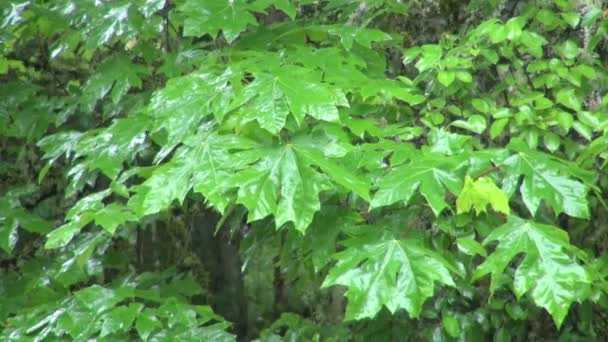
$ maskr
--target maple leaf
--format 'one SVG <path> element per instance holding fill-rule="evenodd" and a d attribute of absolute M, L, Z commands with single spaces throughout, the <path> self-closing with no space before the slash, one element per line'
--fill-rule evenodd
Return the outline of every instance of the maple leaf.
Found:
<path fill-rule="evenodd" d="M 216 1 L 198 0 L 187 0 L 177 9 L 185 15 L 184 30 L 184 36 L 201 36 L 205 34 L 210 34 L 214 39 L 221 30 L 227 41 L 231 43 L 246 29 L 248 25 L 257 25 L 256 19 L 249 11 L 248 4 L 242 0 L 220 0 Z"/>
<path fill-rule="evenodd" d="M 414 318 L 418 317 L 425 301 L 434 294 L 435 282 L 446 285 L 455 286 L 450 272 L 457 273 L 451 265 L 437 253 L 425 247 L 423 241 L 416 239 L 397 240 L 392 234 L 387 233 L 379 237 L 374 232 L 365 236 L 359 236 L 345 241 L 346 249 L 334 255 L 337 262 L 325 279 L 322 286 L 342 285 L 348 287 L 346 294 L 348 301 L 345 318 L 346 320 L 373 318 L 384 305 L 393 313 L 399 309 L 405 309 Z"/>
<path fill-rule="evenodd" d="M 523 181 L 519 189 L 524 203 L 532 215 L 536 214 L 542 200 L 554 209 L 556 214 L 563 212 L 573 217 L 588 218 L 589 214 L 588 202 L 586 198 L 588 189 L 584 183 L 572 179 L 572 175 L 585 180 L 589 174 L 581 170 L 574 164 L 540 152 L 530 150 L 523 143 L 516 141 L 509 145 L 510 149 L 517 151 L 515 155 L 508 158 L 502 163 L 505 176 L 503 180 L 503 189 L 510 198 L 519 183 L 519 179 L 523 174 Z"/>
<path fill-rule="evenodd" d="M 447 205 L 444 198 L 448 190 L 457 195 L 462 187 L 462 180 L 460 174 L 460 170 L 464 165 L 460 159 L 447 157 L 439 154 L 428 153 L 418 157 L 412 157 L 412 162 L 393 168 L 387 175 L 382 178 L 378 184 L 378 190 L 375 194 L 370 204 L 371 209 L 389 205 L 401 201 L 408 202 L 417 190 L 424 196 L 435 214 L 438 215 Z"/>
<path fill-rule="evenodd" d="M 320 81 L 320 75 L 307 69 L 293 66 L 286 67 L 268 72 L 257 72 L 253 74 L 255 80 L 245 88 L 234 100 L 233 107 L 241 107 L 239 110 L 245 122 L 255 120 L 264 128 L 276 135 L 286 123 L 287 117 L 291 112 L 299 124 L 303 123 L 306 113 L 317 119 L 332 122 L 339 122 L 338 106 L 348 106 L 348 102 L 341 90 Z"/>
<path fill-rule="evenodd" d="M 307 135 L 294 138 L 292 142 L 279 145 L 262 148 L 251 152 L 255 153 L 257 160 L 248 168 L 238 172 L 231 181 L 239 186 L 238 201 L 248 208 L 248 221 L 258 220 L 274 213 L 277 228 L 288 222 L 293 222 L 297 230 L 303 232 L 311 222 L 314 214 L 320 209 L 319 192 L 332 188 L 329 179 L 337 183 L 367 199 L 369 188 L 367 182 L 340 165 L 332 159 L 341 148 L 323 131 L 320 135 Z M 318 172 L 312 165 L 319 167 L 323 173 Z"/>
<path fill-rule="evenodd" d="M 167 135 L 166 144 L 171 147 L 186 139 L 193 134 L 203 119 L 213 114 L 218 121 L 222 120 L 233 91 L 228 81 L 233 75 L 232 69 L 227 69 L 220 75 L 208 72 L 195 72 L 188 75 L 171 79 L 164 88 L 154 94 L 146 113 L 154 120 L 152 132 L 165 131 Z"/>
<path fill-rule="evenodd" d="M 536 305 L 546 309 L 552 316 L 556 325 L 560 327 L 572 303 L 583 299 L 583 295 L 590 286 L 590 278 L 586 271 L 568 252 L 573 249 L 569 242 L 568 234 L 559 228 L 522 219 L 511 215 L 508 222 L 490 233 L 482 244 L 486 245 L 494 241 L 500 242 L 495 250 L 476 270 L 473 278 L 477 279 L 489 273 L 492 277 L 492 288 L 496 287 L 496 281 L 498 277 L 503 275 L 505 269 L 518 254 L 526 254 L 524 259 L 517 268 L 513 284 L 513 291 L 518 298 L 529 292 Z"/>
<path fill-rule="evenodd" d="M 113 102 L 118 103 L 124 95 L 126 95 L 130 88 L 139 88 L 143 85 L 140 76 L 148 75 L 150 72 L 145 66 L 132 63 L 128 55 L 121 53 L 102 62 L 94 73 L 87 81 L 84 86 L 80 102 L 88 111 L 92 111 L 98 100 L 104 98 L 109 92 Z"/>
<path fill-rule="evenodd" d="M 222 213 L 232 199 L 225 192 L 236 185 L 227 183 L 233 172 L 244 162 L 237 159 L 237 155 L 231 152 L 246 150 L 257 145 L 252 141 L 232 135 L 219 135 L 215 133 L 202 133 L 190 137 L 184 141 L 184 146 L 178 149 L 170 161 L 157 167 L 144 182 L 133 189 L 136 193 L 129 201 L 129 206 L 140 216 L 153 214 L 166 209 L 176 200 L 181 203 L 191 189 L 204 195 L 207 201 Z"/>

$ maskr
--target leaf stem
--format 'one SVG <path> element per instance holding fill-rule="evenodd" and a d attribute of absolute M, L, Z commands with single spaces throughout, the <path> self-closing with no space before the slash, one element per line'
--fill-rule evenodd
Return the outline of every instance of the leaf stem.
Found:
<path fill-rule="evenodd" d="M 502 166 L 503 165 L 497 164 L 499 165 L 495 165 L 479 174 L 473 178 L 474 181 L 489 174 L 493 172 L 499 171 Z"/>

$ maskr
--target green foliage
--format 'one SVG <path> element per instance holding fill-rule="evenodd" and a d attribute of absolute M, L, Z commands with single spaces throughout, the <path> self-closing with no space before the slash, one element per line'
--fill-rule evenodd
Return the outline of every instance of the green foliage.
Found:
<path fill-rule="evenodd" d="M 93 340 L 197 341 L 202 340 L 414 340 L 600 340 L 608 336 L 608 260 L 606 256 L 608 133 L 607 15 L 591 1 L 470 1 L 230 0 L 46 1 L 29 0 L 1 2 L 0 43 L 0 337 L 8 341 Z"/>

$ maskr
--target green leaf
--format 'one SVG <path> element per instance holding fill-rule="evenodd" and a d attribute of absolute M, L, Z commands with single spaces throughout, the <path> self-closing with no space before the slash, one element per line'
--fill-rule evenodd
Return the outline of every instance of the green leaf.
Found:
<path fill-rule="evenodd" d="M 555 95 L 557 102 L 562 104 L 567 107 L 575 111 L 580 111 L 582 106 L 581 101 L 574 89 L 568 88 L 560 89 Z"/>
<path fill-rule="evenodd" d="M 454 71 L 440 71 L 437 76 L 439 82 L 443 84 L 443 85 L 447 87 L 455 80 L 456 74 Z"/>
<path fill-rule="evenodd" d="M 513 142 L 508 146 L 518 152 L 505 160 L 503 170 L 505 177 L 503 181 L 503 189 L 509 197 L 519 184 L 519 179 L 523 174 L 523 181 L 519 189 L 524 203 L 532 215 L 536 214 L 542 200 L 552 207 L 556 215 L 563 212 L 574 217 L 589 218 L 589 211 L 587 199 L 587 186 L 582 183 L 571 178 L 576 167 L 544 153 L 536 152 L 524 147 L 518 142 Z"/>
<path fill-rule="evenodd" d="M 569 59 L 574 59 L 572 58 L 578 57 L 577 56 L 579 52 L 579 48 L 577 44 L 573 41 L 571 40 L 567 40 L 560 46 L 559 50 L 562 56 Z"/>
<path fill-rule="evenodd" d="M 342 44 L 347 51 L 350 51 L 353 47 L 353 43 L 356 42 L 367 49 L 371 49 L 372 45 L 371 45 L 374 41 L 379 42 L 392 40 L 392 36 L 378 29 L 340 25 L 316 25 L 314 26 L 307 27 L 307 31 L 314 30 L 318 34 L 326 35 L 326 33 L 332 36 L 338 36 Z"/>
<path fill-rule="evenodd" d="M 3 214 L 0 218 L 0 246 L 6 253 L 10 255 L 18 240 L 17 229 L 19 225 L 17 220 L 11 217 L 7 217 Z"/>
<path fill-rule="evenodd" d="M 233 199 L 225 193 L 230 189 L 235 188 L 235 184 L 229 184 L 230 177 L 238 167 L 242 167 L 246 160 L 240 160 L 234 153 L 241 152 L 258 145 L 249 140 L 231 135 L 220 135 L 213 133 L 206 134 L 202 133 L 197 136 L 192 136 L 184 141 L 184 146 L 177 151 L 172 160 L 155 168 L 144 182 L 134 188 L 136 194 L 130 198 L 127 206 L 139 216 L 154 214 L 169 208 L 176 199 L 180 204 L 191 189 L 204 195 L 209 203 L 215 206 L 222 213 Z"/>
<path fill-rule="evenodd" d="M 116 203 L 112 203 L 107 206 L 95 214 L 95 223 L 103 227 L 106 231 L 112 235 L 115 233 L 117 227 L 129 221 L 136 221 L 136 216 L 125 207 Z"/>
<path fill-rule="evenodd" d="M 557 120 L 559 125 L 564 131 L 568 132 L 572 126 L 574 121 L 574 119 L 571 113 L 563 111 L 558 111 L 556 115 L 557 115 Z"/>
<path fill-rule="evenodd" d="M 193 0 L 187 0 L 177 9 L 185 16 L 184 27 L 184 36 L 201 36 L 208 34 L 215 38 L 221 30 L 228 43 L 232 43 L 249 25 L 257 25 L 257 19 L 248 11 L 248 4 L 243 0 L 219 1 Z"/>
<path fill-rule="evenodd" d="M 536 18 L 544 25 L 547 30 L 552 30 L 557 27 L 560 23 L 560 20 L 558 16 L 553 12 L 549 10 L 543 9 L 537 13 Z"/>
<path fill-rule="evenodd" d="M 592 134 L 592 129 L 588 126 L 577 120 L 573 122 L 572 128 L 578 133 L 585 139 L 588 141 L 591 141 L 593 137 Z"/>
<path fill-rule="evenodd" d="M 447 155 L 455 155 L 466 151 L 472 140 L 471 136 L 451 133 L 441 128 L 441 129 L 430 131 L 428 139 L 428 143 L 431 152 L 439 153 Z"/>
<path fill-rule="evenodd" d="M 111 308 L 122 300 L 124 299 L 114 291 L 98 285 L 94 285 L 78 291 L 74 295 L 77 300 L 90 310 L 97 314 L 101 313 Z"/>
<path fill-rule="evenodd" d="M 137 10 L 132 2 L 128 1 L 117 1 L 109 3 L 84 3 L 76 8 L 82 11 L 74 13 L 74 8 L 69 12 L 71 15 L 78 14 L 80 18 L 77 20 L 86 22 L 83 32 L 87 38 L 84 40 L 86 49 L 91 51 L 100 47 L 109 42 L 116 37 L 134 37 L 140 31 L 141 25 L 141 16 L 134 14 Z M 63 19 L 69 19 L 64 17 Z"/>
<path fill-rule="evenodd" d="M 139 336 L 143 341 L 147 341 L 148 339 L 154 331 L 163 327 L 162 323 L 155 314 L 155 311 L 147 308 L 138 315 L 137 320 L 135 324 L 136 329 Z"/>
<path fill-rule="evenodd" d="M 90 170 L 101 170 L 101 172 L 111 179 L 116 179 L 124 167 L 123 163 L 127 160 L 133 158 L 144 148 L 145 133 L 149 122 L 144 117 L 136 116 L 135 117 L 116 120 L 111 126 L 95 135 L 81 137 L 75 148 L 77 156 L 85 155 L 84 164 Z"/>
<path fill-rule="evenodd" d="M 434 67 L 439 61 L 442 55 L 442 50 L 441 46 L 437 45 L 432 45 L 423 45 L 420 49 L 421 53 L 421 57 L 415 65 L 416 68 L 421 72 L 425 71 Z"/>
<path fill-rule="evenodd" d="M 546 148 L 551 152 L 555 152 L 559 147 L 561 143 L 561 139 L 560 138 L 557 134 L 550 132 L 546 132 L 543 138 L 543 142 Z"/>
<path fill-rule="evenodd" d="M 486 120 L 483 116 L 475 114 L 470 116 L 467 121 L 461 120 L 452 121 L 451 125 L 471 131 L 475 133 L 480 134 L 486 129 Z"/>
<path fill-rule="evenodd" d="M 0 246 L 6 253 L 10 255 L 18 240 L 18 228 L 20 227 L 30 232 L 34 233 L 43 234 L 47 233 L 53 229 L 53 227 L 49 222 L 19 206 L 15 207 L 8 198 L 4 197 L 5 198 L 0 197 Z"/>
<path fill-rule="evenodd" d="M 100 336 L 103 337 L 118 332 L 128 332 L 131 328 L 131 326 L 143 307 L 143 305 L 138 303 L 133 303 L 128 306 L 119 306 L 114 308 L 107 314 L 103 316 L 103 322 Z"/>
<path fill-rule="evenodd" d="M 193 138 L 185 142 L 190 148 L 190 153 L 184 154 L 183 158 L 192 160 L 192 182 L 194 191 L 202 194 L 207 202 L 223 213 L 233 199 L 227 193 L 232 186 L 228 181 L 233 171 L 234 167 L 240 163 L 230 151 L 246 150 L 255 147 L 259 147 L 257 144 L 244 138 L 230 135 L 224 135 L 210 134 L 205 139 Z"/>
<path fill-rule="evenodd" d="M 590 80 L 594 80 L 597 76 L 594 68 L 591 66 L 584 64 L 580 64 L 573 68 L 572 71 L 577 74 L 579 74 Z"/>
<path fill-rule="evenodd" d="M 582 300 L 581 296 L 590 286 L 591 279 L 587 273 L 568 252 L 572 250 L 567 233 L 555 227 L 521 219 L 515 216 L 511 216 L 506 224 L 491 232 L 489 236 L 484 240 L 484 246 L 493 241 L 499 242 L 494 252 L 477 268 L 474 277 L 478 278 L 491 273 L 493 286 L 497 284 L 498 277 L 502 276 L 506 268 L 516 256 L 523 253 L 525 257 L 519 265 L 516 270 L 513 282 L 513 291 L 518 298 L 529 292 L 536 305 L 545 308 L 552 316 L 557 327 L 561 326 L 570 306 L 573 302 Z"/>
<path fill-rule="evenodd" d="M 486 100 L 477 98 L 471 101 L 472 106 L 480 112 L 483 113 L 487 113 L 489 112 L 491 108 L 489 103 Z"/>
<path fill-rule="evenodd" d="M 448 191 L 455 194 L 459 193 L 462 186 L 462 179 L 459 174 L 459 170 L 462 165 L 458 159 L 446 157 L 429 153 L 415 158 L 415 162 L 395 167 L 387 175 L 382 178 L 378 184 L 378 190 L 373 197 L 369 208 L 376 208 L 393 204 L 401 201 L 408 202 L 417 190 L 424 196 L 437 217 L 447 205 L 444 199 L 444 197 Z"/>
<path fill-rule="evenodd" d="M 90 217 L 87 221 L 79 220 L 75 220 L 63 225 L 60 227 L 47 234 L 47 240 L 45 244 L 45 248 L 52 249 L 62 247 L 69 243 L 73 239 L 75 235 L 79 233 L 82 227 L 91 220 Z"/>
<path fill-rule="evenodd" d="M 111 58 L 107 59 L 99 66 L 94 74 L 89 78 L 84 86 L 80 102 L 87 110 L 92 111 L 96 105 L 97 101 L 103 98 L 109 93 L 113 102 L 118 103 L 127 93 L 132 87 L 139 88 L 143 85 L 140 75 L 147 75 L 151 72 L 145 66 L 132 63 L 129 56 L 125 54 L 119 54 Z"/>
<path fill-rule="evenodd" d="M 289 16 L 292 20 L 296 17 L 297 13 L 297 9 L 293 4 L 291 0 L 274 0 L 272 2 L 277 9 L 279 9 Z"/>
<path fill-rule="evenodd" d="M 471 256 L 479 255 L 487 257 L 487 253 L 484 247 L 478 242 L 476 240 L 464 238 L 460 238 L 456 241 L 459 250 L 464 253 Z"/>
<path fill-rule="evenodd" d="M 584 27 L 588 27 L 594 24 L 602 15 L 602 11 L 600 8 L 596 7 L 591 7 L 585 14 L 582 19 L 582 26 Z"/>
<path fill-rule="evenodd" d="M 303 232 L 312 220 L 314 213 L 320 209 L 318 193 L 329 188 L 328 180 L 331 179 L 367 199 L 369 188 L 366 182 L 330 159 L 334 150 L 330 144 L 323 145 L 325 139 L 311 139 L 311 137 L 301 137 L 295 139 L 290 143 L 274 146 L 256 151 L 258 161 L 252 167 L 238 172 L 232 180 L 239 187 L 238 196 L 238 202 L 243 204 L 248 210 L 248 220 L 253 221 L 261 219 L 274 213 L 277 229 L 287 222 L 293 222 L 297 230 Z M 311 165 L 319 167 L 325 174 L 317 172 Z"/>
<path fill-rule="evenodd" d="M 136 187 L 137 193 L 128 201 L 128 207 L 132 210 L 139 216 L 154 214 L 166 209 L 176 200 L 181 203 L 190 190 L 192 185 L 191 180 L 193 165 L 191 160 L 173 160 L 170 162 L 159 166 L 149 178 L 142 184 Z"/>
<path fill-rule="evenodd" d="M 355 320 L 374 317 L 383 306 L 393 313 L 400 309 L 404 309 L 414 318 L 418 317 L 425 301 L 433 295 L 435 287 L 435 282 L 446 285 L 455 286 L 449 271 L 454 272 L 452 266 L 438 254 L 423 246 L 423 242 L 417 239 L 399 240 L 388 233 L 380 237 L 376 234 L 351 239 L 346 242 L 347 248 L 334 256 L 338 263 L 329 272 L 323 283 L 323 287 L 342 285 L 348 287 L 346 294 L 348 301 L 345 320 Z"/>
<path fill-rule="evenodd" d="M 448 314 L 442 314 L 442 323 L 443 327 L 448 335 L 454 338 L 460 337 L 461 333 L 460 323 L 458 320 L 454 315 Z"/>
<path fill-rule="evenodd" d="M 469 72 L 463 71 L 459 71 L 457 72 L 456 73 L 456 78 L 465 83 L 471 83 L 473 79 L 471 74 Z"/>
<path fill-rule="evenodd" d="M 321 271 L 331 260 L 331 256 L 336 252 L 337 246 L 336 241 L 341 232 L 346 230 L 362 221 L 362 217 L 357 213 L 348 208 L 342 208 L 338 206 L 324 205 L 319 213 L 314 218 L 313 222 L 307 231 L 307 234 L 303 237 L 298 234 L 296 238 L 298 244 L 302 250 L 302 255 L 309 255 L 316 272 Z"/>
<path fill-rule="evenodd" d="M 561 13 L 562 18 L 569 24 L 572 28 L 576 28 L 580 21 L 580 14 L 577 12 L 563 12 L 565 13 Z"/>
<path fill-rule="evenodd" d="M 308 114 L 317 119 L 332 122 L 339 122 L 338 106 L 349 106 L 343 91 L 320 82 L 319 75 L 298 67 L 285 67 L 273 74 L 267 73 L 254 73 L 255 80 L 245 88 L 241 94 L 234 101 L 236 107 L 240 107 L 240 113 L 244 121 L 257 121 L 261 127 L 276 135 L 285 125 L 288 114 L 292 113 L 298 123 L 303 123 L 305 114 Z"/>
<path fill-rule="evenodd" d="M 233 76 L 233 72 L 229 69 L 222 74 L 195 72 L 186 76 L 170 79 L 164 88 L 154 94 L 147 111 L 149 116 L 153 119 L 154 132 L 164 131 L 167 135 L 167 146 L 174 146 L 196 131 L 202 120 L 212 114 L 221 122 L 228 107 L 226 102 L 232 99 L 232 89 L 228 81 Z"/>
<path fill-rule="evenodd" d="M 493 140 L 494 139 L 500 135 L 509 122 L 509 118 L 504 118 L 494 121 L 490 128 L 490 136 Z"/>
<path fill-rule="evenodd" d="M 498 212 L 502 212 L 506 215 L 510 215 L 510 210 L 507 197 L 495 184 L 490 178 L 484 177 L 478 179 L 474 181 L 468 176 L 465 179 L 464 186 L 456 201 L 458 213 L 464 213 L 469 212 L 474 208 L 476 215 L 486 211 L 488 205 Z"/>

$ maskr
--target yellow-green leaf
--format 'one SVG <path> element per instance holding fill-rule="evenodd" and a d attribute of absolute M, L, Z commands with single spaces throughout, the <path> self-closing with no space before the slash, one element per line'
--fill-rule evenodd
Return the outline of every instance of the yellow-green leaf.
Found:
<path fill-rule="evenodd" d="M 484 177 L 474 181 L 470 177 L 466 177 L 463 189 L 460 194 L 456 202 L 458 213 L 464 213 L 469 212 L 473 209 L 477 215 L 486 211 L 489 204 L 495 211 L 509 215 L 510 211 L 507 196 L 495 184 L 490 178 Z"/>

